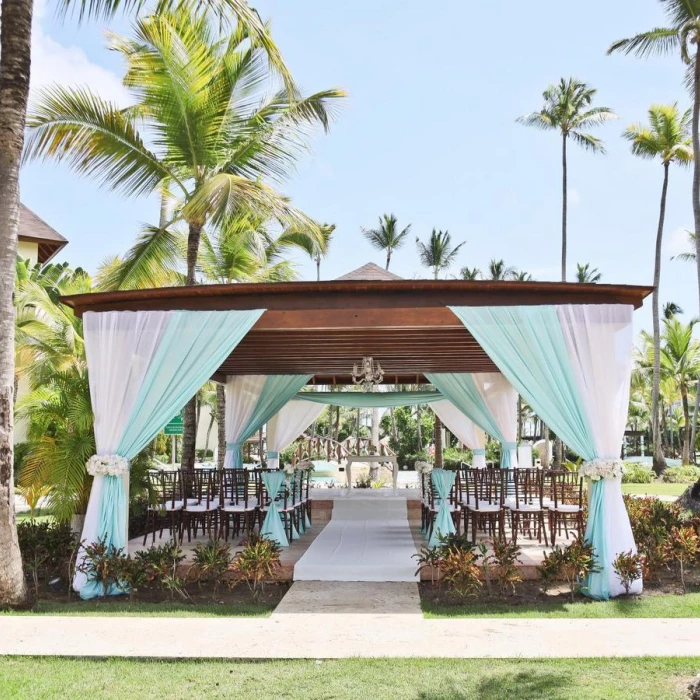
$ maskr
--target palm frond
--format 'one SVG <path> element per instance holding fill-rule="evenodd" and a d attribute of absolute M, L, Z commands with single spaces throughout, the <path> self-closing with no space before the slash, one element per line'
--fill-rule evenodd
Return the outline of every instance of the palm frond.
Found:
<path fill-rule="evenodd" d="M 646 57 L 656 55 L 664 55 L 673 52 L 679 45 L 679 33 L 677 29 L 673 28 L 654 28 L 654 29 L 638 34 L 633 37 L 619 40 L 613 43 L 607 50 L 608 55 L 617 52 L 621 52 L 627 55 L 631 54 L 641 57 Z"/>

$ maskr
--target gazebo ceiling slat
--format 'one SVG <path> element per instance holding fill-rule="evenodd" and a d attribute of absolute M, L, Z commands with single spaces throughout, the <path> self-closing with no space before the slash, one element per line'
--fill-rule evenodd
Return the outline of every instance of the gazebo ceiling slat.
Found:
<path fill-rule="evenodd" d="M 424 372 L 468 372 L 497 371 L 493 362 L 447 306 L 549 305 L 562 304 L 631 304 L 637 309 L 652 289 L 648 287 L 547 282 L 515 282 L 444 280 L 395 280 L 383 281 L 337 280 L 326 282 L 309 282 L 196 286 L 78 295 L 62 298 L 80 316 L 86 311 L 135 310 L 210 310 L 267 309 L 259 321 L 222 365 L 214 377 L 220 380 L 235 374 L 275 374 L 296 373 L 313 374 L 315 383 L 351 383 L 351 366 L 365 356 L 371 356 L 382 364 L 386 382 L 415 383 L 423 381 Z"/>

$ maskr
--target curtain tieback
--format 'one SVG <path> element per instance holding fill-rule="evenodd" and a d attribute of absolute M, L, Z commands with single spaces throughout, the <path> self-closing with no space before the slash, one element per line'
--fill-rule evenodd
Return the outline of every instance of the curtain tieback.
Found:
<path fill-rule="evenodd" d="M 473 457 L 474 456 L 485 456 L 486 452 L 485 448 L 477 448 L 472 450 Z"/>
<path fill-rule="evenodd" d="M 503 442 L 505 443 L 502 443 L 504 449 L 516 449 L 517 447 L 517 443 L 515 442 Z"/>
<path fill-rule="evenodd" d="M 228 442 L 230 443 L 226 443 L 226 450 L 234 452 L 232 451 L 240 450 L 241 448 L 241 443 L 235 442 Z"/>

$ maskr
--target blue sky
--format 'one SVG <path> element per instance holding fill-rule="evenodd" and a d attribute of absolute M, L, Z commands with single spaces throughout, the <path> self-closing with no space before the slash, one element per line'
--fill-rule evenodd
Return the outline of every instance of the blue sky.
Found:
<path fill-rule="evenodd" d="M 355 0 L 351 2 L 259 0 L 253 4 L 272 22 L 273 34 L 299 84 L 308 92 L 333 86 L 343 87 L 350 95 L 330 133 L 315 138 L 312 151 L 283 189 L 307 214 L 338 226 L 330 255 L 322 265 L 322 277 L 334 278 L 371 260 L 383 265 L 383 255 L 364 242 L 359 229 L 374 225 L 380 213 L 395 212 L 401 225 L 412 224 L 411 240 L 392 258 L 392 271 L 406 277 L 422 276 L 414 236 L 425 238 L 433 227 L 448 229 L 456 242 L 467 241 L 451 273 L 466 265 L 484 268 L 491 258 L 500 258 L 542 280 L 558 278 L 560 247 L 560 141 L 556 134 L 528 129 L 515 123 L 517 116 L 540 107 L 542 89 L 563 76 L 576 76 L 598 89 L 597 104 L 612 107 L 621 119 L 595 131 L 606 142 L 608 154 L 596 156 L 570 148 L 569 263 L 588 262 L 601 270 L 605 282 L 650 284 L 662 172 L 660 165 L 632 157 L 620 134 L 629 123 L 645 119 L 647 107 L 654 102 L 679 102 L 685 109 L 690 103 L 682 85 L 683 67 L 679 58 L 641 60 L 604 54 L 611 41 L 665 23 L 656 0 L 591 0 L 584 11 L 572 3 L 460 2 L 453 0 L 431 6 L 412 0 Z M 104 257 L 124 251 L 131 245 L 141 222 L 157 221 L 157 201 L 123 198 L 76 176 L 63 166 L 33 163 L 23 170 L 22 200 L 71 240 L 64 258 L 93 272 Z M 56 81 L 89 85 L 111 99 L 123 99 L 119 59 L 104 48 L 103 26 L 55 20 L 49 5 L 39 4 L 34 35 L 33 89 Z M 692 226 L 690 171 L 671 171 L 661 298 L 679 303 L 690 314 L 698 314 L 697 285 L 692 265 L 668 259 L 686 247 L 684 230 Z M 311 279 L 316 273 L 309 261 L 299 257 L 301 277 Z M 637 317 L 637 327 L 650 325 L 649 304 Z M 119 20 L 111 28 L 127 32 L 129 24 Z"/>

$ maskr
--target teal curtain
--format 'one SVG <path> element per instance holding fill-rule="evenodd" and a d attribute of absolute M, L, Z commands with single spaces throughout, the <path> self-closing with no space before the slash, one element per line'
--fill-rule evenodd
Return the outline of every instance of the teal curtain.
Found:
<path fill-rule="evenodd" d="M 243 468 L 241 445 L 283 408 L 285 404 L 295 397 L 299 391 L 310 380 L 312 375 L 270 375 L 266 377 L 259 397 L 246 425 L 243 429 L 236 442 L 227 443 L 227 449 L 233 453 L 233 468 Z"/>
<path fill-rule="evenodd" d="M 570 446 L 587 461 L 596 457 L 591 431 L 582 404 L 555 306 L 501 306 L 497 307 L 450 307 L 501 371 L 544 421 Z"/>
<path fill-rule="evenodd" d="M 478 390 L 472 374 L 466 373 L 429 373 L 425 375 L 429 382 L 435 386 L 439 393 L 449 400 L 464 414 L 483 430 L 497 439 L 502 443 L 501 458 L 501 467 L 508 468 L 512 466 L 511 454 L 510 449 L 516 446 L 512 443 L 507 443 L 489 408 Z"/>
<path fill-rule="evenodd" d="M 433 469 L 431 476 L 432 483 L 438 495 L 440 503 L 439 507 L 432 530 L 431 536 L 428 545 L 432 547 L 439 545 L 441 536 L 455 533 L 456 529 L 451 515 L 449 499 L 450 492 L 455 481 L 456 473 L 442 469 Z"/>
<path fill-rule="evenodd" d="M 270 506 L 265 517 L 260 533 L 263 536 L 275 541 L 282 547 L 288 547 L 289 543 L 277 506 L 274 499 L 278 496 L 284 487 L 285 483 L 285 472 L 281 470 L 262 472 L 262 479 L 271 500 Z"/>
<path fill-rule="evenodd" d="M 596 565 L 600 570 L 589 575 L 585 583 L 584 594 L 594 599 L 603 600 L 609 599 L 610 594 L 608 574 L 606 570 L 608 559 L 605 531 L 604 498 L 605 481 L 601 480 L 593 481 L 588 484 L 589 490 L 588 517 L 586 525 L 585 540 L 593 546 Z"/>
<path fill-rule="evenodd" d="M 597 456 L 593 434 L 586 415 L 569 356 L 558 314 L 555 306 L 450 307 L 503 373 L 543 420 L 570 446 L 587 461 Z M 589 577 L 585 593 L 591 597 L 607 599 L 609 595 L 603 500 L 604 480 L 590 484 L 592 490 L 585 539 L 594 546 L 597 563 L 601 570 Z"/>
<path fill-rule="evenodd" d="M 296 395 L 297 399 L 319 403 L 354 408 L 380 408 L 425 404 L 447 398 L 440 393 L 433 391 L 422 392 L 418 391 L 394 392 L 321 392 L 303 391 Z"/>
<path fill-rule="evenodd" d="M 177 311 L 172 313 L 152 361 L 147 370 L 131 415 L 124 430 L 116 453 L 129 460 L 133 459 L 216 371 L 262 314 L 264 310 L 244 311 Z M 98 541 L 103 539 L 114 549 L 127 549 L 128 495 L 123 478 L 106 476 L 101 490 L 97 532 Z M 81 598 L 88 599 L 103 595 L 102 584 L 89 579 L 80 590 Z M 124 588 L 112 586 L 108 594 L 125 593 Z M 125 381 L 128 381 L 129 367 L 124 367 Z"/>

